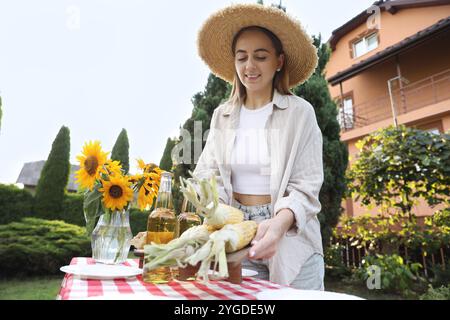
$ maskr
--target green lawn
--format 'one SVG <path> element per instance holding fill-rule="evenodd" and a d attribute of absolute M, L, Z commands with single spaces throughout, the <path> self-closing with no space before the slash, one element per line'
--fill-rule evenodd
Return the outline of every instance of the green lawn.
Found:
<path fill-rule="evenodd" d="M 19 279 L 0 279 L 0 300 L 54 300 L 59 291 L 64 276 L 62 272 L 61 275 L 56 276 L 38 277 Z"/>
<path fill-rule="evenodd" d="M 405 300 L 401 295 L 386 293 L 380 290 L 370 290 L 363 285 L 358 285 L 358 284 L 343 282 L 345 281 L 329 278 L 325 278 L 325 290 L 335 292 L 348 294 L 353 295 L 369 300 Z"/>

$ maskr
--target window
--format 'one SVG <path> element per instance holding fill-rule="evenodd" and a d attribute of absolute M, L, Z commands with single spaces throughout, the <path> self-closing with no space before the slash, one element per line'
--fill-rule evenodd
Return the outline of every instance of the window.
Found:
<path fill-rule="evenodd" d="M 339 107 L 338 120 L 341 129 L 352 129 L 354 126 L 353 104 L 353 100 L 352 97 L 346 97 L 348 98 L 344 98 L 343 108 L 339 103 Z"/>
<path fill-rule="evenodd" d="M 433 134 L 438 135 L 440 134 L 440 132 L 438 128 L 432 128 L 424 130 L 426 131 Z"/>
<path fill-rule="evenodd" d="M 353 43 L 353 57 L 355 58 L 359 57 L 372 50 L 373 50 L 378 47 L 378 35 L 377 33 L 373 33 L 369 35 L 364 37 Z"/>

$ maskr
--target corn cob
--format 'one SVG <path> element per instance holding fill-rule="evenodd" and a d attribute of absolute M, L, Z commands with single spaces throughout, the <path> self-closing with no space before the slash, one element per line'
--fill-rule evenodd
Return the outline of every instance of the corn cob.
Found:
<path fill-rule="evenodd" d="M 188 229 L 178 238 L 174 239 L 166 244 L 157 244 L 153 243 L 149 245 L 144 245 L 145 267 L 148 271 L 163 266 L 171 266 L 176 264 L 181 267 L 186 266 L 184 259 L 192 255 L 198 249 L 209 240 L 210 231 L 208 229 L 204 224 L 199 226 L 195 226 Z"/>
<path fill-rule="evenodd" d="M 230 229 L 235 231 L 238 236 L 237 242 L 234 238 L 226 242 L 225 249 L 226 253 L 231 253 L 240 250 L 248 245 L 254 237 L 256 233 L 257 229 L 257 223 L 254 221 L 244 221 L 237 224 L 226 225 L 223 229 Z"/>
<path fill-rule="evenodd" d="M 194 266 L 201 262 L 197 277 L 203 279 L 204 281 L 208 281 L 208 274 L 211 263 L 214 259 L 214 270 L 218 270 L 219 277 L 228 277 L 228 273 L 226 253 L 234 252 L 243 248 L 249 244 L 256 234 L 257 228 L 257 223 L 253 221 L 246 221 L 236 224 L 227 224 L 221 229 L 212 233 L 209 240 L 199 249 L 192 255 L 186 258 L 184 261 Z"/>
<path fill-rule="evenodd" d="M 216 180 L 214 174 L 209 180 L 205 179 L 200 179 L 196 177 L 190 172 L 193 178 L 187 179 L 180 178 L 181 190 L 186 198 L 199 210 L 199 214 L 205 218 L 203 222 L 215 230 L 221 229 L 224 225 L 240 223 L 245 219 L 242 211 L 234 207 L 219 203 L 219 199 Z M 198 193 L 196 189 L 197 185 L 199 189 Z"/>

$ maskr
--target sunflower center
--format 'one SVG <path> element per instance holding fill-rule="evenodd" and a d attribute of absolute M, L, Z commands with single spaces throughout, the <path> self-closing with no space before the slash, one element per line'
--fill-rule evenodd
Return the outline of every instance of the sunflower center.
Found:
<path fill-rule="evenodd" d="M 88 156 L 84 162 L 85 169 L 88 173 L 91 176 L 95 174 L 98 166 L 98 159 L 94 156 Z"/>
<path fill-rule="evenodd" d="M 111 186 L 109 190 L 109 194 L 112 198 L 116 198 L 116 199 L 121 197 L 123 193 L 122 188 L 120 186 L 114 185 L 112 186 Z"/>

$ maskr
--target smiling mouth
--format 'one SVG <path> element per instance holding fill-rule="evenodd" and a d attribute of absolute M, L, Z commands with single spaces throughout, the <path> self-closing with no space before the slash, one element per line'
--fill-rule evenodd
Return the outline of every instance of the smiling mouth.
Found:
<path fill-rule="evenodd" d="M 252 76 L 246 75 L 244 76 L 250 80 L 254 80 L 260 77 L 260 75 L 253 76 L 252 74 Z"/>

